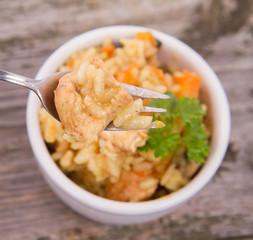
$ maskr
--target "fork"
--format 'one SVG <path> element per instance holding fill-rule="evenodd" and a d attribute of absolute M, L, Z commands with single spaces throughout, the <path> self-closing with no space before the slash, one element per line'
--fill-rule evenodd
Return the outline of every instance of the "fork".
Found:
<path fill-rule="evenodd" d="M 27 88 L 35 92 L 39 98 L 43 106 L 49 114 L 55 118 L 56 120 L 60 121 L 54 102 L 54 91 L 57 87 L 60 78 L 71 71 L 58 72 L 51 75 L 40 80 L 36 80 L 5 71 L 0 69 L 0 80 L 16 84 Z M 167 95 L 148 90 L 123 83 L 119 82 L 122 86 L 126 88 L 130 95 L 134 97 L 144 98 L 167 99 L 170 97 Z M 139 111 L 140 112 L 157 113 L 161 112 L 165 112 L 168 110 L 161 108 L 146 107 Z M 116 128 L 112 123 L 107 126 L 105 130 L 125 130 L 127 129 Z M 150 128 L 157 128 L 156 124 L 151 124 Z"/>

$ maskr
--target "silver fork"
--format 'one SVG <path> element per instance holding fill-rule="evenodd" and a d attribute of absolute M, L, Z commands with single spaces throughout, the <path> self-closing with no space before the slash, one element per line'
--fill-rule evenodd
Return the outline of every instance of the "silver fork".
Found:
<path fill-rule="evenodd" d="M 12 73 L 0 69 L 0 80 L 12 83 L 28 88 L 36 93 L 40 100 L 43 106 L 47 111 L 51 115 L 57 120 L 60 121 L 54 102 L 54 91 L 58 84 L 60 78 L 71 71 L 58 72 L 40 80 L 31 79 L 29 78 Z M 134 97 L 144 98 L 167 99 L 170 97 L 167 95 L 148 90 L 130 85 L 123 83 L 119 83 L 124 87 L 125 87 L 130 94 Z M 156 113 L 161 112 L 166 112 L 166 109 L 160 108 L 144 107 L 140 112 Z M 105 130 L 124 130 L 126 129 L 115 128 L 114 124 L 109 124 Z M 156 124 L 152 124 L 149 128 L 157 128 Z"/>

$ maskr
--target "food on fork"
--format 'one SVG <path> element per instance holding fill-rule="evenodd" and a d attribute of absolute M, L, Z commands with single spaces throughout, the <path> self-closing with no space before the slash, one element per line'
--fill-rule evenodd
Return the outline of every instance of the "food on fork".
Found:
<path fill-rule="evenodd" d="M 143 108 L 142 101 L 141 99 L 134 100 L 133 98 L 124 87 L 122 87 L 119 83 L 105 67 L 103 61 L 97 56 L 86 61 L 84 61 L 77 72 L 71 72 L 63 76 L 59 81 L 59 83 L 55 92 L 55 104 L 60 119 L 65 128 L 65 138 L 70 141 L 79 141 L 83 142 L 87 145 L 98 140 L 98 136 L 112 120 L 115 127 L 129 128 L 127 127 L 133 128 L 136 123 L 138 128 L 148 128 L 152 122 L 152 116 L 136 116 L 136 113 Z"/>

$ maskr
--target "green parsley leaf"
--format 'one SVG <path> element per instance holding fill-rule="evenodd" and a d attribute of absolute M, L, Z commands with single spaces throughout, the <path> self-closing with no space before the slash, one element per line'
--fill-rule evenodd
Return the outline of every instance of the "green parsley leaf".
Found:
<path fill-rule="evenodd" d="M 175 96 L 172 92 L 168 92 L 166 93 L 169 97 L 170 95 L 170 98 L 166 100 L 160 99 L 153 99 L 149 104 L 150 107 L 154 107 L 167 109 L 167 112 L 164 112 L 158 115 L 160 115 L 165 116 L 170 119 L 173 120 L 174 118 L 174 113 L 176 109 L 177 105 L 177 100 Z"/>
<path fill-rule="evenodd" d="M 172 154 L 174 150 L 176 150 L 180 141 L 180 137 L 178 133 L 171 133 L 172 127 L 171 123 L 166 118 L 163 122 L 167 125 L 163 128 L 157 129 L 153 129 L 149 130 L 149 138 L 145 145 L 144 146 L 139 148 L 139 150 L 144 151 L 148 151 L 148 149 L 152 149 L 155 150 L 155 157 L 160 157 L 165 158 L 168 154 Z"/>
<path fill-rule="evenodd" d="M 202 122 L 205 114 L 198 99 L 182 97 L 177 100 L 175 96 L 172 92 L 165 93 L 171 97 L 167 100 L 159 100 L 155 99 L 150 102 L 149 106 L 154 107 L 167 109 L 167 112 L 159 114 L 154 114 L 154 120 L 160 120 L 166 124 L 165 128 L 157 129 L 153 129 L 149 130 L 149 136 L 148 140 L 144 146 L 139 148 L 140 151 L 144 151 L 153 150 L 156 157 L 160 157 L 164 158 L 168 155 L 173 153 L 177 149 L 180 144 L 185 144 L 187 151 L 187 155 L 188 159 L 193 160 L 198 163 L 203 163 L 208 155 L 210 148 L 208 145 L 208 135 Z M 181 128 L 175 127 L 180 120 L 184 126 Z"/>
<path fill-rule="evenodd" d="M 200 123 L 202 120 L 203 116 L 205 113 L 202 109 L 200 103 L 198 99 L 182 97 L 180 98 L 179 98 L 177 102 L 177 106 L 176 113 L 175 112 L 176 117 L 180 117 L 185 124 L 189 124 L 191 125 L 196 123 Z"/>
<path fill-rule="evenodd" d="M 187 155 L 188 159 L 193 160 L 197 163 L 201 164 L 205 162 L 205 158 L 207 157 L 210 150 L 210 148 L 208 145 L 208 135 L 203 124 L 195 124 L 194 126 L 186 125 L 185 128 L 185 135 L 184 135 L 182 140 L 185 142 L 187 150 Z"/>

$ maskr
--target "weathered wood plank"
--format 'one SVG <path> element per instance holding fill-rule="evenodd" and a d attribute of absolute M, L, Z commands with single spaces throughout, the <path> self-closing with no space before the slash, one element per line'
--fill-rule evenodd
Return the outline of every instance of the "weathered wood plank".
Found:
<path fill-rule="evenodd" d="M 72 1 L 40 0 L 14 1 L 2 0 L 0 4 L 0 20 L 1 24 L 0 47 L 0 68 L 30 77 L 34 76 L 43 62 L 56 47 L 77 34 L 98 27 L 116 24 L 132 24 L 152 27 L 178 37 L 190 44 L 204 56 L 217 73 L 227 93 L 231 108 L 232 122 L 231 143 L 224 162 L 213 180 L 198 194 L 190 201 L 172 214 L 154 222 L 128 227 L 118 227 L 99 224 L 79 216 L 63 204 L 53 193 L 43 179 L 38 169 L 31 150 L 26 132 L 25 117 L 27 90 L 7 83 L 0 82 L 0 239 L 48 239 L 52 240 L 61 239 L 137 239 L 176 239 L 253 239 L 253 158 L 253 138 L 252 134 L 253 104 L 253 67 L 253 24 L 252 1 L 221 0 L 191 1 L 183 0 L 175 1 L 171 0 L 127 1 L 76 0 Z"/>

